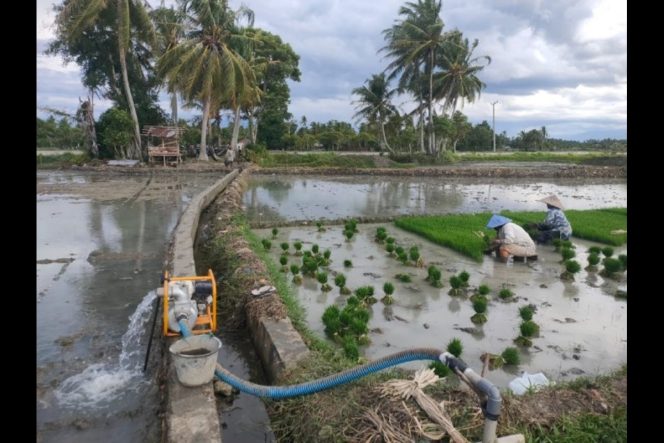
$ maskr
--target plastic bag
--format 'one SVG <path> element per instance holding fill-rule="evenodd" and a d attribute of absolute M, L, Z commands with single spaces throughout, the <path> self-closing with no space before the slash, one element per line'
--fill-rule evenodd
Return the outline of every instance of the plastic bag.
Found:
<path fill-rule="evenodd" d="M 521 376 L 516 378 L 510 382 L 508 386 L 511 391 L 516 395 L 522 395 L 532 388 L 536 389 L 541 386 L 546 386 L 550 383 L 546 376 L 542 373 L 531 374 L 524 372 Z"/>

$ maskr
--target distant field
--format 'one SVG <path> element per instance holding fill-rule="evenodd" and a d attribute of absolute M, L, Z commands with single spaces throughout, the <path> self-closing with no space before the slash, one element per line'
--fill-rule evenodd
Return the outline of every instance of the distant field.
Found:
<path fill-rule="evenodd" d="M 38 148 L 37 151 L 37 155 L 50 156 L 54 156 L 66 154 L 81 155 L 85 154 L 85 150 L 64 150 L 60 149 L 42 148 Z"/>

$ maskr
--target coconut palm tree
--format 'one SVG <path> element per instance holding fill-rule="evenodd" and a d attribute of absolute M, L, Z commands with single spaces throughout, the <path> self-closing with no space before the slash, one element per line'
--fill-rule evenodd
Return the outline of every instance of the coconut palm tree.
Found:
<path fill-rule="evenodd" d="M 151 12 L 152 19 L 153 19 L 156 32 L 156 57 L 160 56 L 177 45 L 185 35 L 184 26 L 184 14 L 182 9 L 160 7 Z M 171 118 L 174 125 L 178 125 L 178 107 L 177 94 L 174 90 L 171 94 Z"/>
<path fill-rule="evenodd" d="M 201 126 L 201 144 L 199 160 L 207 161 L 206 142 L 208 123 L 210 116 L 210 109 L 216 109 L 223 103 L 230 101 L 232 97 L 242 96 L 244 90 L 249 89 L 253 82 L 253 74 L 248 64 L 233 48 L 242 37 L 239 33 L 235 23 L 238 14 L 229 8 L 226 0 L 190 0 L 184 2 L 184 8 L 188 30 L 183 40 L 160 57 L 157 63 L 158 71 L 167 79 L 169 91 L 179 91 L 186 101 L 201 101 L 203 109 L 203 116 Z"/>
<path fill-rule="evenodd" d="M 379 125 L 381 133 L 381 142 L 380 140 L 381 151 L 386 149 L 390 152 L 394 152 L 387 142 L 385 131 L 385 122 L 388 117 L 397 113 L 395 106 L 390 103 L 391 98 L 396 94 L 397 90 L 390 90 L 384 73 L 372 75 L 371 79 L 368 79 L 365 86 L 353 89 L 352 93 L 360 98 L 356 102 L 359 108 L 354 117 L 367 119 L 370 122 L 375 122 Z"/>
<path fill-rule="evenodd" d="M 85 37 L 84 32 L 94 27 L 103 14 L 112 13 L 114 18 L 115 27 L 114 31 L 117 35 L 117 48 L 124 90 L 134 127 L 135 146 L 129 153 L 130 158 L 142 158 L 140 128 L 127 73 L 127 52 L 129 48 L 132 35 L 132 29 L 138 30 L 138 34 L 149 43 L 154 43 L 154 29 L 148 15 L 148 7 L 145 2 L 138 0 L 65 0 L 61 6 L 55 21 L 57 34 L 64 42 L 72 42 Z"/>
<path fill-rule="evenodd" d="M 478 44 L 477 38 L 470 46 L 468 39 L 464 39 L 460 31 L 455 30 L 447 34 L 446 40 L 440 51 L 439 59 L 442 72 L 435 74 L 434 87 L 436 96 L 443 99 L 443 111 L 449 111 L 450 116 L 454 115 L 459 98 L 463 107 L 464 101 L 473 102 L 480 97 L 481 90 L 487 86 L 476 75 L 481 71 L 491 62 L 491 58 L 487 56 L 473 57 L 473 52 Z M 486 61 L 486 65 L 480 63 Z"/>
<path fill-rule="evenodd" d="M 390 28 L 382 31 L 388 44 L 381 50 L 387 52 L 387 57 L 393 59 L 386 69 L 390 76 L 407 73 L 409 68 L 423 66 L 424 74 L 428 81 L 428 98 L 427 102 L 429 123 L 429 153 L 433 152 L 435 144 L 435 136 L 433 128 L 433 82 L 434 70 L 437 63 L 436 56 L 446 40 L 443 31 L 444 24 L 440 16 L 442 5 L 442 0 L 418 0 L 417 3 L 408 2 L 400 8 L 399 15 L 405 17 Z"/>

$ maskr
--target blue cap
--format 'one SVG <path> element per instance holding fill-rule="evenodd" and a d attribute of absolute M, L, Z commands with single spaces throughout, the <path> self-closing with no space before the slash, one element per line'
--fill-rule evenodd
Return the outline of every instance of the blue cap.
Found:
<path fill-rule="evenodd" d="M 499 227 L 503 225 L 512 221 L 512 220 L 508 218 L 498 214 L 493 214 L 491 218 L 488 222 L 486 226 L 488 228 L 494 228 Z"/>

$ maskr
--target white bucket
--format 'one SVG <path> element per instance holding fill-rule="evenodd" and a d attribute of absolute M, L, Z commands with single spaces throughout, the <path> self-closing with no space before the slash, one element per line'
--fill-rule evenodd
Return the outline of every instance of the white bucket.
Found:
<path fill-rule="evenodd" d="M 178 380 L 184 385 L 192 387 L 203 385 L 212 381 L 217 361 L 218 352 L 222 345 L 221 341 L 216 337 L 210 334 L 194 335 L 178 340 L 170 346 L 169 351 L 173 356 L 173 360 Z"/>

